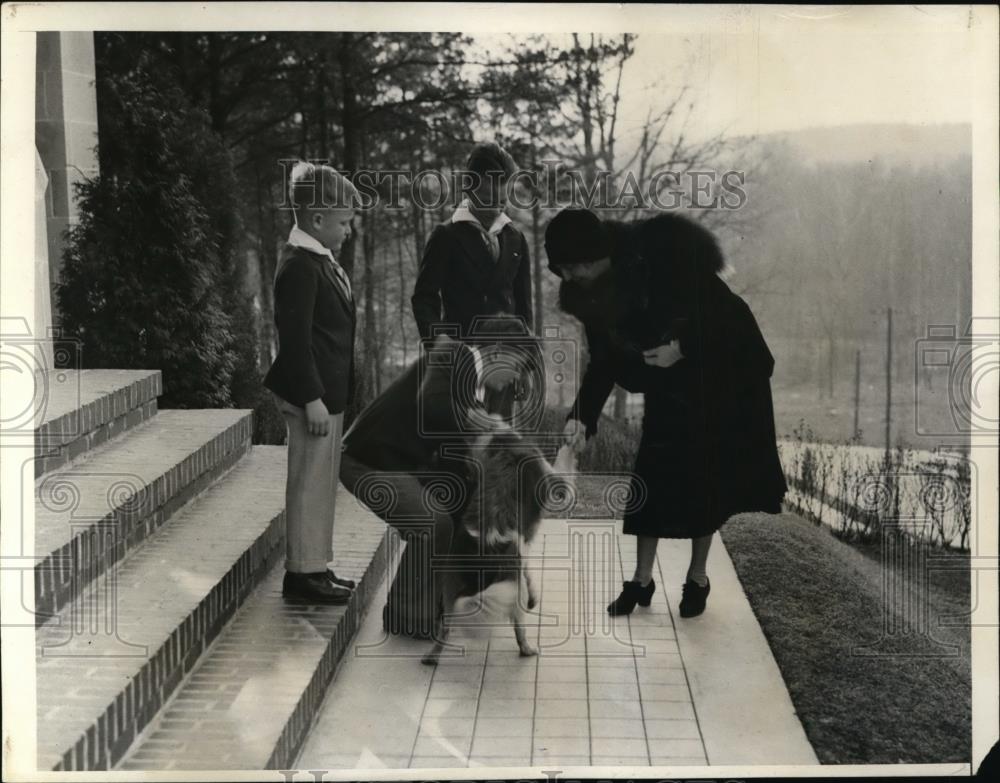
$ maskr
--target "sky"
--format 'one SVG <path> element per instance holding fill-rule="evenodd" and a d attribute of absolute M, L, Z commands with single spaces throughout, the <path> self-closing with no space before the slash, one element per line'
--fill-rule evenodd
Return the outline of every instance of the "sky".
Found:
<path fill-rule="evenodd" d="M 854 123 L 907 123 L 928 124 L 972 121 L 973 48 L 966 7 L 911 8 L 771 6 L 739 9 L 727 18 L 677 23 L 678 32 L 640 32 L 634 57 L 629 63 L 622 83 L 627 99 L 622 111 L 629 126 L 640 123 L 650 102 L 658 98 L 645 87 L 663 81 L 668 91 L 688 83 L 697 104 L 691 122 L 702 130 L 726 128 L 739 135 Z"/>

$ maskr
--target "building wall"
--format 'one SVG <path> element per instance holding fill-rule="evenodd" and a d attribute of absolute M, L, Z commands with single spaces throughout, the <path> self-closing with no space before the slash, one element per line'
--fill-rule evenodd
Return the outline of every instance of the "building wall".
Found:
<path fill-rule="evenodd" d="M 53 291 L 60 277 L 65 231 L 75 223 L 78 213 L 74 196 L 74 184 L 97 173 L 97 116 L 94 43 L 93 32 L 38 32 L 36 47 L 36 95 L 35 128 L 36 146 L 49 180 L 45 196 L 50 287 Z M 53 300 L 53 316 L 58 322 L 58 314 Z"/>

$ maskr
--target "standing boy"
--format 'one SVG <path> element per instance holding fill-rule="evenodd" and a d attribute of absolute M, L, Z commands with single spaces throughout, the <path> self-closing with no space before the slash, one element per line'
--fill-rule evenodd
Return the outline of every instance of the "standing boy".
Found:
<path fill-rule="evenodd" d="M 355 330 L 355 307 L 349 278 L 333 256 L 350 233 L 358 193 L 351 183 L 331 167 L 299 162 L 291 172 L 290 193 L 295 223 L 281 252 L 275 277 L 274 308 L 279 347 L 277 356 L 263 383 L 275 394 L 288 429 L 288 468 L 286 490 L 286 554 L 283 596 L 295 602 L 343 604 L 349 600 L 354 582 L 338 578 L 326 565 L 333 559 L 332 540 L 344 411 L 353 393 L 353 353 Z"/>
<path fill-rule="evenodd" d="M 433 339 L 435 327 L 443 327 L 461 339 L 467 339 L 474 319 L 500 313 L 519 315 L 530 331 L 532 327 L 531 272 L 527 241 L 505 213 L 507 187 L 516 170 L 514 159 L 495 142 L 476 144 L 467 161 L 468 185 L 465 198 L 450 219 L 435 229 L 426 246 L 411 301 L 421 340 Z"/>

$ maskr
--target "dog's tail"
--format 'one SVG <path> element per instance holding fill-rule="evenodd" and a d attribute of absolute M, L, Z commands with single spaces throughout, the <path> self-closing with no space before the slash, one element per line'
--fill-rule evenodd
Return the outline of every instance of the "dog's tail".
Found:
<path fill-rule="evenodd" d="M 518 600 L 518 584 L 513 581 L 498 581 L 488 586 L 485 590 L 470 596 L 463 596 L 454 601 L 455 626 L 465 626 L 471 631 L 478 631 L 488 634 L 492 628 L 509 626 L 511 616 Z"/>

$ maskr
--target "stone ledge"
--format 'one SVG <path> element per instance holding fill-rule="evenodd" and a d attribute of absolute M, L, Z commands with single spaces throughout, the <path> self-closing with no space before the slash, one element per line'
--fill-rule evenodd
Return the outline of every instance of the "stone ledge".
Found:
<path fill-rule="evenodd" d="M 337 502 L 337 518 L 334 536 L 334 566 L 338 574 L 358 581 L 354 597 L 347 606 L 288 606 L 281 598 L 282 567 L 275 568 L 255 591 L 169 703 L 118 769 L 127 770 L 203 769 L 282 769 L 293 762 L 332 679 L 387 568 L 392 532 L 341 488 Z M 355 554 L 342 561 L 337 555 L 350 549 Z M 363 549 L 365 558 L 353 556 Z"/>
<path fill-rule="evenodd" d="M 52 370 L 38 381 L 45 394 L 44 409 L 39 412 L 42 420 L 35 429 L 35 477 L 55 470 L 132 427 L 147 420 L 157 412 L 157 396 L 162 393 L 162 377 L 160 371 L 142 370 Z"/>
<path fill-rule="evenodd" d="M 58 614 L 59 623 L 49 623 L 37 630 L 38 769 L 82 770 L 106 769 L 122 758 L 143 728 L 148 725 L 225 624 L 282 554 L 286 452 L 283 447 L 257 447 L 220 481 L 184 509 L 103 579 L 91 585 L 76 602 Z M 79 629 L 98 629 L 84 635 Z"/>
<path fill-rule="evenodd" d="M 169 516 L 232 466 L 249 449 L 252 432 L 251 412 L 238 410 L 164 411 L 140 428 L 88 455 L 84 460 L 35 481 L 35 554 L 40 558 L 35 568 L 36 624 L 42 624 L 88 585 L 167 520 Z"/>

